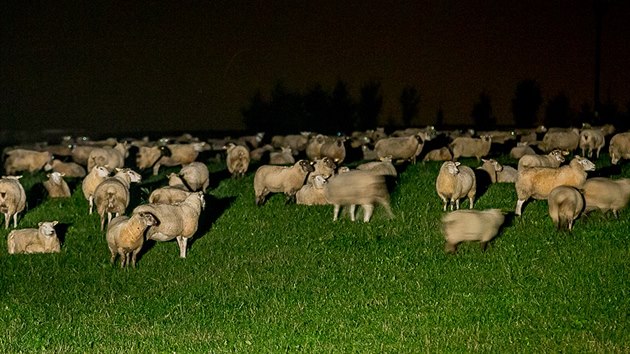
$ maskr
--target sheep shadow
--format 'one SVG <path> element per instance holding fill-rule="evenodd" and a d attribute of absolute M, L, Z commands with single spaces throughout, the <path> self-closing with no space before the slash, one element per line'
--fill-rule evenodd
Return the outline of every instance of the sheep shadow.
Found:
<path fill-rule="evenodd" d="M 189 248 L 199 239 L 203 238 L 210 230 L 212 225 L 231 205 L 236 199 L 236 197 L 217 198 L 210 195 L 205 195 L 206 205 L 199 218 L 197 231 L 194 236 L 188 242 L 188 246 Z"/>
<path fill-rule="evenodd" d="M 72 225 L 68 223 L 58 223 L 54 228 L 58 238 L 61 245 L 64 245 L 66 237 L 69 227 Z"/>
<path fill-rule="evenodd" d="M 620 165 L 611 165 L 609 166 L 603 167 L 589 172 L 588 175 L 589 178 L 596 177 L 608 177 L 608 178 L 612 176 L 621 175 L 622 173 L 622 169 Z"/>
<path fill-rule="evenodd" d="M 225 180 L 232 178 L 231 174 L 230 173 L 227 169 L 224 169 L 219 171 L 213 172 L 211 172 L 209 176 L 209 185 L 208 189 L 213 189 L 217 188 L 222 181 Z"/>
<path fill-rule="evenodd" d="M 485 194 L 489 188 L 492 183 L 490 175 L 484 170 L 475 168 L 473 171 L 475 175 L 476 185 L 476 193 L 475 198 L 477 200 Z"/>

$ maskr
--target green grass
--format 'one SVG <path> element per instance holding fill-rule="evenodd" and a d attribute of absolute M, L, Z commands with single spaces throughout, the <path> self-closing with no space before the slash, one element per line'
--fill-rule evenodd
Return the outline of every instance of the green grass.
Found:
<path fill-rule="evenodd" d="M 78 189 L 68 200 L 48 200 L 40 196 L 30 197 L 29 210 L 20 218 L 19 227 L 35 227 L 38 221 L 59 219 L 58 231 L 65 237 L 60 255 L 7 255 L 6 246 L 7 230 L 0 229 L 0 351 L 107 352 L 333 352 L 630 352 L 629 211 L 623 210 L 618 219 L 596 213 L 578 220 L 572 233 L 555 231 L 547 212 L 546 201 L 529 201 L 521 218 L 509 218 L 506 225 L 484 254 L 476 244 L 462 244 L 457 255 L 445 255 L 440 227 L 441 203 L 433 187 L 440 163 L 409 165 L 399 177 L 391 196 L 395 219 L 387 219 L 383 208 L 377 207 L 371 223 L 350 222 L 347 216 L 333 224 L 331 206 L 285 205 L 282 195 L 273 195 L 263 207 L 254 206 L 252 171 L 244 179 L 215 181 L 187 259 L 180 259 L 176 242 L 147 244 L 134 270 L 110 265 L 104 233 L 99 231 L 98 215 L 87 215 L 87 203 Z M 517 198 L 513 184 L 495 184 L 477 199 L 476 209 L 497 208 L 512 212 Z M 136 205 L 146 199 L 146 191 L 165 181 L 166 171 L 134 188 Z M 44 174 L 26 175 L 24 186 L 32 196 Z M 630 165 L 625 165 L 617 176 L 630 176 Z M 609 166 L 605 155 L 597 162 L 600 168 Z M 220 174 L 224 166 L 210 165 L 211 171 Z M 475 160 L 463 159 L 463 164 L 478 166 Z"/>

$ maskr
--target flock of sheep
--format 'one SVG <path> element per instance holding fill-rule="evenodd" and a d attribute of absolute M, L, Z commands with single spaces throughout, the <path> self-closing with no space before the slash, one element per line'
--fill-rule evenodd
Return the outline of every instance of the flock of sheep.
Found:
<path fill-rule="evenodd" d="M 531 198 L 548 200 L 549 215 L 557 227 L 572 230 L 574 221 L 582 214 L 593 210 L 612 211 L 615 215 L 630 201 L 630 179 L 587 178 L 587 172 L 595 170 L 595 164 L 588 159 L 597 156 L 608 141 L 611 163 L 630 158 L 630 132 L 615 134 L 611 126 L 578 129 L 545 128 L 511 131 L 436 131 L 433 127 L 405 129 L 386 134 L 383 129 L 355 132 L 350 136 L 329 136 L 305 132 L 300 134 L 273 137 L 265 143 L 264 133 L 236 138 L 199 140 L 189 135 L 152 141 L 148 139 L 120 141 L 112 138 L 101 141 L 67 139 L 57 145 L 39 144 L 35 146 L 7 148 L 4 153 L 4 176 L 0 180 L 0 210 L 5 217 L 5 229 L 14 224 L 7 240 L 9 254 L 59 252 L 61 247 L 54 228 L 58 221 L 41 221 L 36 229 L 18 229 L 18 215 L 25 210 L 27 197 L 18 173 L 46 170 L 48 179 L 42 183 L 51 199 L 69 197 L 71 192 L 65 178 L 81 178 L 81 188 L 89 206 L 87 213 L 98 212 L 101 230 L 105 230 L 112 263 L 119 257 L 121 266 L 134 265 L 145 240 L 166 241 L 177 240 L 181 257 L 185 259 L 188 239 L 195 235 L 205 203 L 204 195 L 209 185 L 209 171 L 204 163 L 197 161 L 200 153 L 220 153 L 232 178 L 242 178 L 250 169 L 250 163 L 258 164 L 253 181 L 255 205 L 262 206 L 270 193 L 284 193 L 288 202 L 307 205 L 333 205 L 333 220 L 338 220 L 341 207 L 347 208 L 350 219 L 355 221 L 357 205 L 362 209 L 364 222 L 369 222 L 378 204 L 392 217 L 388 179 L 397 177 L 397 166 L 405 162 L 414 163 L 421 157 L 423 161 L 443 161 L 434 183 L 445 213 L 442 220 L 446 252 L 456 252 L 458 244 L 464 241 L 479 241 L 484 249 L 487 243 L 496 236 L 505 219 L 504 213 L 497 209 L 474 210 L 480 175 L 495 183 L 514 183 L 517 196 L 515 214 L 520 217 L 525 202 Z M 126 216 L 132 184 L 141 181 L 140 170 L 149 170 L 156 176 L 162 166 L 181 166 L 179 172 L 168 174 L 168 185 L 152 190 L 147 203 L 136 207 Z M 519 161 L 516 167 L 503 165 L 493 159 L 484 159 L 501 148 Z M 459 157 L 475 157 L 482 165 L 474 169 L 459 162 Z M 136 150 L 135 167 L 125 166 L 131 146 Z M 468 199 L 469 210 L 460 210 L 460 200 Z M 582 151 L 565 164 L 565 156 L 578 151 Z"/>

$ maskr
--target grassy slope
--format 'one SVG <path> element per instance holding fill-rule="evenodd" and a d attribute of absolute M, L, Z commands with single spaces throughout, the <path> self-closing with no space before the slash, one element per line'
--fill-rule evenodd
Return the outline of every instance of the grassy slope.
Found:
<path fill-rule="evenodd" d="M 0 230 L 0 329 L 0 352 L 44 350 L 59 351 L 241 351 L 262 352 L 291 350 L 324 351 L 514 351 L 629 351 L 630 336 L 628 321 L 630 268 L 628 264 L 630 228 L 626 210 L 618 220 L 597 213 L 577 221 L 573 234 L 556 232 L 547 214 L 545 200 L 526 204 L 523 217 L 511 220 L 485 254 L 474 244 L 461 245 L 457 256 L 445 256 L 440 228 L 441 204 L 433 187 L 439 163 L 410 165 L 399 179 L 391 197 L 395 218 L 389 221 L 378 207 L 371 223 L 353 223 L 345 218 L 333 224 L 331 206 L 310 207 L 284 204 L 284 197 L 275 194 L 261 209 L 253 205 L 252 172 L 244 180 L 223 180 L 209 192 L 209 201 L 197 235 L 185 260 L 179 259 L 176 242 L 149 244 L 135 269 L 122 270 L 109 264 L 109 253 L 96 215 L 87 215 L 87 203 L 78 189 L 69 200 L 31 201 L 33 206 L 20 221 L 20 227 L 33 227 L 41 220 L 59 219 L 65 239 L 60 255 L 7 256 L 5 229 Z M 491 186 L 478 200 L 476 208 L 498 207 L 511 212 L 517 200 L 513 185 L 499 184 Z M 138 192 L 163 181 L 163 174 L 136 188 L 136 204 L 147 196 Z M 37 187 L 41 174 L 24 178 L 27 189 Z M 477 165 L 475 160 L 462 160 L 467 165 Z M 620 175 L 630 176 L 628 165 Z M 222 166 L 211 166 L 218 173 Z"/>

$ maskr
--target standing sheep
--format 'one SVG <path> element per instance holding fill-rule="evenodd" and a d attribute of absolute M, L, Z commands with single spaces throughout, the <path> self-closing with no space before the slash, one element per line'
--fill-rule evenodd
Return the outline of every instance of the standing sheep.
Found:
<path fill-rule="evenodd" d="M 12 217 L 14 228 L 17 227 L 17 222 L 18 214 L 24 210 L 26 205 L 26 194 L 24 189 L 19 180 L 22 176 L 5 176 L 0 179 L 0 212 L 2 212 L 5 218 L 5 229 L 8 229 Z"/>
<path fill-rule="evenodd" d="M 295 159 L 293 155 L 290 147 L 281 147 L 281 151 L 271 151 L 269 158 L 269 164 L 276 165 L 282 165 L 291 164 L 291 165 L 295 163 Z"/>
<path fill-rule="evenodd" d="M 201 191 L 205 192 L 209 185 L 209 173 L 208 169 L 206 165 L 200 162 L 191 162 L 191 163 L 184 165 L 180 171 L 179 175 L 184 183 L 190 191 Z"/>
<path fill-rule="evenodd" d="M 320 149 L 320 157 L 326 157 L 330 158 L 333 162 L 337 164 L 341 164 L 344 160 L 346 156 L 346 149 L 344 143 L 347 139 L 344 137 L 341 137 L 328 141 L 323 144 Z"/>
<path fill-rule="evenodd" d="M 135 268 L 137 255 L 140 251 L 144 242 L 144 234 L 147 228 L 157 224 L 157 221 L 151 213 L 144 212 L 134 214 L 130 217 L 124 216 L 115 217 L 108 226 L 106 237 L 108 245 L 111 254 L 110 263 L 114 263 L 117 255 L 120 255 L 120 264 L 121 268 L 130 263 Z"/>
<path fill-rule="evenodd" d="M 113 147 L 107 147 L 96 148 L 90 151 L 87 162 L 87 170 L 91 171 L 94 166 L 106 166 L 111 172 L 118 168 L 123 168 L 125 159 L 128 155 L 128 147 L 126 142 L 118 143 Z"/>
<path fill-rule="evenodd" d="M 485 251 L 488 242 L 496 236 L 505 218 L 502 212 L 498 209 L 490 209 L 482 211 L 472 210 L 460 210 L 449 212 L 442 217 L 443 232 L 445 239 L 445 252 L 455 254 L 457 251 L 458 244 L 465 241 L 479 241 L 482 249 Z"/>
<path fill-rule="evenodd" d="M 195 161 L 201 151 L 203 151 L 206 145 L 204 142 L 194 142 L 196 143 L 184 144 L 170 144 L 162 146 L 141 146 L 137 155 L 136 160 L 137 167 L 141 169 L 152 168 L 153 175 L 157 175 L 161 166 L 173 167 L 174 166 L 185 165 Z"/>
<path fill-rule="evenodd" d="M 493 159 L 482 159 L 483 163 L 479 168 L 485 171 L 489 174 L 491 182 L 494 183 L 515 183 L 518 175 L 518 171 L 514 168 L 510 166 L 500 164 L 499 162 Z"/>
<path fill-rule="evenodd" d="M 321 147 L 327 142 L 328 138 L 321 134 L 316 135 L 310 138 L 305 150 L 306 155 L 309 160 L 313 161 L 322 157 L 321 154 Z"/>
<path fill-rule="evenodd" d="M 314 171 L 313 167 L 307 160 L 300 160 L 290 167 L 284 166 L 266 165 L 260 166 L 257 170 L 254 177 L 254 183 L 255 199 L 256 205 L 260 205 L 264 204 L 266 196 L 270 193 L 276 193 L 283 192 L 287 197 L 287 202 L 291 200 L 297 192 L 305 183 L 306 178 L 309 173 Z"/>
<path fill-rule="evenodd" d="M 64 175 L 58 172 L 55 172 L 47 174 L 48 180 L 44 181 L 43 185 L 47 191 L 50 198 L 63 198 L 70 197 L 71 195 L 69 187 L 67 183 L 63 178 Z"/>
<path fill-rule="evenodd" d="M 630 132 L 625 132 L 616 134 L 611 138 L 609 146 L 609 154 L 611 159 L 611 163 L 614 165 L 618 164 L 621 159 L 630 159 Z"/>
<path fill-rule="evenodd" d="M 387 157 L 382 159 L 382 161 L 374 161 L 361 164 L 356 167 L 357 170 L 369 171 L 373 173 L 382 175 L 386 176 L 390 176 L 397 177 L 397 172 L 392 162 L 391 158 Z"/>
<path fill-rule="evenodd" d="M 85 177 L 82 182 L 82 191 L 89 204 L 89 214 L 92 214 L 94 202 L 94 192 L 97 186 L 104 180 L 109 176 L 109 170 L 103 166 L 95 166 Z"/>
<path fill-rule="evenodd" d="M 43 168 L 47 171 L 52 170 L 53 172 L 57 172 L 61 173 L 66 177 L 73 177 L 82 178 L 86 176 L 86 169 L 82 166 L 77 163 L 73 162 L 64 162 L 54 159 Z"/>
<path fill-rule="evenodd" d="M 312 183 L 316 176 L 322 176 L 326 180 L 330 178 L 335 172 L 337 166 L 331 159 L 327 157 L 322 157 L 324 158 L 316 159 L 312 164 L 314 169 L 308 176 L 308 183 Z"/>
<path fill-rule="evenodd" d="M 101 221 L 101 231 L 104 230 L 105 218 L 105 213 L 107 213 L 107 219 L 108 225 L 112 218 L 112 214 L 118 216 L 125 212 L 130 200 L 130 183 L 140 181 L 141 177 L 138 173 L 128 168 L 118 169 L 115 175 L 107 178 L 97 186 L 94 192 L 94 202 Z"/>
<path fill-rule="evenodd" d="M 60 252 L 60 243 L 54 227 L 59 221 L 52 221 L 50 222 L 40 222 L 37 229 L 33 228 L 14 230 L 10 232 L 7 239 L 8 253 L 13 254 L 23 253 L 27 254 L 36 253 L 56 253 Z"/>
<path fill-rule="evenodd" d="M 471 210 L 474 206 L 474 201 L 476 193 L 476 178 L 474 172 L 470 167 L 461 165 L 459 162 L 447 161 L 442 164 L 436 180 L 436 189 L 437 193 L 443 202 L 443 210 L 446 211 L 449 204 L 450 204 L 451 211 L 455 209 L 459 209 L 459 200 L 467 196 L 470 203 L 469 207 Z"/>
<path fill-rule="evenodd" d="M 394 160 L 409 160 L 415 164 L 416 158 L 420 153 L 424 145 L 422 138 L 418 135 L 410 135 L 412 136 L 383 138 L 376 142 L 375 148 L 378 158 L 390 157 Z"/>
<path fill-rule="evenodd" d="M 539 146 L 544 152 L 549 152 L 555 149 L 568 150 L 566 151 L 572 152 L 576 150 L 579 144 L 580 137 L 580 133 L 577 128 L 569 129 L 558 130 L 554 130 L 551 127 L 547 132 L 543 138 L 543 140 Z"/>
<path fill-rule="evenodd" d="M 228 143 L 223 147 L 227 152 L 226 162 L 228 171 L 231 173 L 232 178 L 239 178 L 244 176 L 247 171 L 250 161 L 250 157 L 248 149 L 246 147 L 232 143 Z"/>
<path fill-rule="evenodd" d="M 5 173 L 9 175 L 14 175 L 18 172 L 26 171 L 33 173 L 44 168 L 45 165 L 51 161 L 53 157 L 51 153 L 47 151 L 36 151 L 24 149 L 14 149 L 6 153 L 6 159 L 4 163 Z"/>
<path fill-rule="evenodd" d="M 492 142 L 492 136 L 485 135 L 478 138 L 462 137 L 458 137 L 454 139 L 449 146 L 453 154 L 453 160 L 457 160 L 461 157 L 476 157 L 479 162 L 482 157 L 489 155 Z"/>
<path fill-rule="evenodd" d="M 571 231 L 573 226 L 573 222 L 578 218 L 584 207 L 584 198 L 580 192 L 576 188 L 568 186 L 557 186 L 549 193 L 548 200 L 548 212 L 556 228 L 561 229 L 567 229 Z"/>
<path fill-rule="evenodd" d="M 609 178 L 599 177 L 587 179 L 582 188 L 585 201 L 585 213 L 595 210 L 600 210 L 603 212 L 612 211 L 614 216 L 618 218 L 618 211 L 626 207 L 630 200 L 630 178 L 623 178 L 615 180 Z"/>
<path fill-rule="evenodd" d="M 580 137 L 579 146 L 581 150 L 582 156 L 586 156 L 591 159 L 594 149 L 596 152 L 596 157 L 599 158 L 600 151 L 603 147 L 605 143 L 605 135 L 601 130 L 597 129 L 585 129 L 580 132 Z"/>
<path fill-rule="evenodd" d="M 334 205 L 333 221 L 337 220 L 341 206 L 350 206 L 350 219 L 355 222 L 355 209 L 356 205 L 361 205 L 364 211 L 363 221 L 369 223 L 376 203 L 382 205 L 386 210 L 390 217 L 394 217 L 390 207 L 390 199 L 384 176 L 365 171 L 354 170 L 336 175 L 330 178 L 324 186 L 324 195 L 328 203 Z"/>

